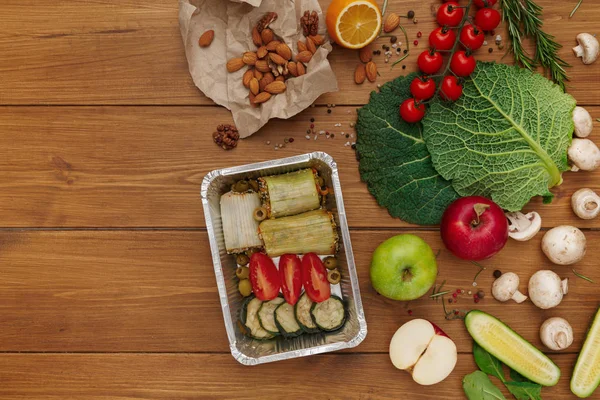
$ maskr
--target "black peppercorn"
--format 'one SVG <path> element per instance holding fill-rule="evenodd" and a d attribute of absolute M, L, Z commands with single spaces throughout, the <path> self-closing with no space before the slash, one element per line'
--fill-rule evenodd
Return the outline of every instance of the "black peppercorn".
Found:
<path fill-rule="evenodd" d="M 390 39 L 391 44 L 392 43 L 396 43 L 397 42 L 397 38 L 396 36 L 392 36 Z"/>
<path fill-rule="evenodd" d="M 406 69 L 406 65 L 402 65 L 402 69 Z"/>
<path fill-rule="evenodd" d="M 408 52 L 408 50 L 406 49 L 402 52 L 405 54 L 409 53 Z"/>
<path fill-rule="evenodd" d="M 488 50 L 489 53 L 492 53 L 493 52 L 493 48 L 490 47 Z"/>
<path fill-rule="evenodd" d="M 414 18 L 415 14 L 416 13 L 412 10 L 410 10 L 409 12 L 408 10 L 407 17 L 410 19 Z"/>
<path fill-rule="evenodd" d="M 494 278 L 498 279 L 502 274 L 503 273 L 499 270 L 495 270 L 493 273 Z"/>
<path fill-rule="evenodd" d="M 331 114 L 332 111 L 330 110 L 332 109 L 328 109 L 327 112 L 329 114 Z"/>
<path fill-rule="evenodd" d="M 355 150 L 356 148 L 356 144 L 352 144 L 351 147 L 351 148 Z"/>
<path fill-rule="evenodd" d="M 479 290 L 476 294 L 478 298 L 482 299 L 483 298 L 485 297 L 485 292 L 483 290 Z"/>
<path fill-rule="evenodd" d="M 311 118 L 310 121 L 312 123 L 316 120 L 313 118 Z"/>

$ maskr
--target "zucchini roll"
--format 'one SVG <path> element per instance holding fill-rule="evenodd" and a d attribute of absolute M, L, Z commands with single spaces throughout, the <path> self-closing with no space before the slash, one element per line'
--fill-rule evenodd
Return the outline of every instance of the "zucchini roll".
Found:
<path fill-rule="evenodd" d="M 259 232 L 264 242 L 266 253 L 273 258 L 287 253 L 296 254 L 304 254 L 309 252 L 324 255 L 337 253 L 338 238 L 336 227 L 332 214 L 325 210 L 320 209 L 301 214 L 282 218 L 265 220 L 259 224 Z"/>
<path fill-rule="evenodd" d="M 319 193 L 316 172 L 309 168 L 290 173 L 259 178 L 259 186 L 268 214 L 268 218 L 276 218 L 298 214 L 319 208 L 321 204 L 321 197 Z"/>
<path fill-rule="evenodd" d="M 260 195 L 255 192 L 235 193 L 237 192 L 228 192 L 221 197 L 220 203 L 222 223 L 226 249 L 228 253 L 239 253 L 249 249 L 262 246 L 262 242 L 259 236 L 258 231 L 259 223 L 255 219 L 253 215 L 254 211 L 261 206 Z"/>

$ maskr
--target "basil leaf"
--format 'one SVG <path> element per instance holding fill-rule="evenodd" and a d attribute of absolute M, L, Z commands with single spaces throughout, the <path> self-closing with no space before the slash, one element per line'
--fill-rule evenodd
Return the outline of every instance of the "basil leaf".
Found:
<path fill-rule="evenodd" d="M 512 369 L 510 369 L 510 377 L 513 381 L 518 382 L 531 382 L 530 380 L 526 378 L 516 371 Z"/>
<path fill-rule="evenodd" d="M 502 366 L 502 364 L 499 360 L 489 353 L 475 342 L 473 342 L 473 352 L 475 361 L 480 370 L 489 375 L 494 376 L 504 382 L 506 381 L 504 377 L 504 372 Z"/>
<path fill-rule="evenodd" d="M 499 389 L 491 382 L 487 374 L 481 371 L 476 371 L 463 377 L 463 389 L 466 395 L 469 400 L 506 400 L 506 399 Z"/>
<path fill-rule="evenodd" d="M 514 382 L 510 381 L 505 383 L 505 385 L 511 394 L 515 396 L 517 400 L 541 400 L 541 392 L 542 386 L 538 384 L 531 382 Z"/>

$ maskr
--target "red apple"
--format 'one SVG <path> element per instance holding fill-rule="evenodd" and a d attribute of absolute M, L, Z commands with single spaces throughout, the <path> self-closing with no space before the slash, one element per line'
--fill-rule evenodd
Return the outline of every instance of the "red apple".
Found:
<path fill-rule="evenodd" d="M 478 196 L 462 197 L 450 204 L 443 214 L 440 228 L 442 240 L 447 248 L 457 257 L 468 260 L 481 260 L 491 257 L 500 251 L 506 243 L 508 238 L 508 223 L 503 211 L 497 204 L 486 198 Z"/>

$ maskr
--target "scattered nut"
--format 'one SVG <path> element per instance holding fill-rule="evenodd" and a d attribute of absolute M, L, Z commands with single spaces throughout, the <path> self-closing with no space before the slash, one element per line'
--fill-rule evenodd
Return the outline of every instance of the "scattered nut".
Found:
<path fill-rule="evenodd" d="M 199 39 L 199 46 L 204 48 L 210 46 L 214 38 L 214 30 L 208 30 L 202 34 Z"/>
<path fill-rule="evenodd" d="M 357 84 L 361 84 L 365 81 L 366 77 L 366 72 L 365 65 L 361 63 L 359 63 L 356 68 L 355 71 L 354 77 L 356 85 Z"/>
<path fill-rule="evenodd" d="M 255 46 L 259 47 L 263 45 L 261 35 L 257 28 L 258 27 L 254 27 L 252 31 L 252 39 Z"/>
<path fill-rule="evenodd" d="M 250 92 L 255 95 L 258 95 L 259 91 L 260 91 L 259 82 L 256 78 L 252 78 L 250 81 L 249 86 Z"/>
<path fill-rule="evenodd" d="M 313 53 L 312 53 L 309 51 L 303 51 L 299 53 L 298 53 L 296 57 L 297 62 L 306 63 L 304 64 L 309 63 L 312 58 Z"/>
<path fill-rule="evenodd" d="M 240 56 L 236 58 L 233 58 L 228 61 L 226 65 L 227 71 L 231 73 L 238 71 L 246 65 Z"/>
<path fill-rule="evenodd" d="M 308 51 L 308 49 L 305 43 L 301 41 L 298 41 L 297 43 L 298 53 L 305 51 Z"/>
<path fill-rule="evenodd" d="M 316 34 L 318 35 L 310 35 L 309 38 L 318 46 L 320 46 L 324 44 L 325 40 L 323 36 Z"/>
<path fill-rule="evenodd" d="M 371 82 L 375 82 L 377 75 L 377 69 L 376 65 L 372 60 L 365 65 L 366 75 L 367 79 Z"/>
<path fill-rule="evenodd" d="M 267 44 L 274 40 L 274 34 L 272 30 L 268 28 L 264 29 L 263 29 L 261 33 L 261 38 L 263 43 Z"/>
<path fill-rule="evenodd" d="M 223 148 L 223 149 L 228 150 L 235 148 L 239 139 L 239 134 L 235 126 L 227 124 L 217 126 L 217 131 L 213 133 L 213 139 L 215 143 Z"/>
<path fill-rule="evenodd" d="M 257 54 L 253 52 L 245 52 L 242 57 L 243 62 L 247 65 L 251 65 L 251 66 L 255 65 L 255 64 L 258 59 Z"/>
<path fill-rule="evenodd" d="M 262 92 L 255 96 L 255 97 L 253 102 L 256 104 L 260 104 L 265 102 L 269 100 L 271 98 L 271 94 L 267 92 Z"/>
<path fill-rule="evenodd" d="M 250 80 L 254 78 L 254 70 L 252 69 L 248 69 L 244 74 L 242 79 L 243 85 L 247 88 L 249 88 L 250 82 Z"/>
<path fill-rule="evenodd" d="M 383 29 L 385 33 L 389 33 L 395 30 L 400 24 L 400 17 L 395 13 L 390 13 L 387 18 L 384 24 L 384 28 Z"/>
<path fill-rule="evenodd" d="M 259 47 L 256 53 L 258 58 L 261 59 L 262 59 L 267 56 L 268 52 L 266 46 L 262 46 L 260 47 Z"/>
<path fill-rule="evenodd" d="M 310 37 L 307 37 L 306 40 L 306 46 L 308 50 L 309 51 L 313 54 L 315 54 L 317 50 L 316 45 Z"/>
<path fill-rule="evenodd" d="M 280 56 L 287 61 L 291 59 L 292 57 L 292 52 L 290 48 L 285 43 L 281 43 L 277 45 L 276 49 L 276 53 Z"/>
<path fill-rule="evenodd" d="M 272 94 L 278 94 L 282 93 L 286 90 L 286 86 L 284 82 L 282 81 L 277 80 L 267 85 L 264 90 L 269 93 Z"/>
<path fill-rule="evenodd" d="M 370 62 L 372 59 L 372 54 L 371 47 L 369 46 L 367 46 L 360 49 L 359 53 L 359 57 L 361 61 L 361 62 L 366 63 Z"/>

